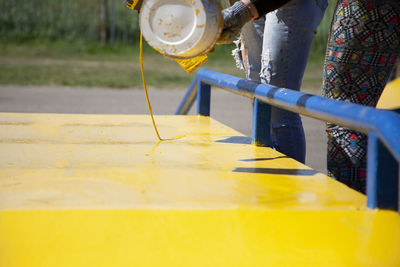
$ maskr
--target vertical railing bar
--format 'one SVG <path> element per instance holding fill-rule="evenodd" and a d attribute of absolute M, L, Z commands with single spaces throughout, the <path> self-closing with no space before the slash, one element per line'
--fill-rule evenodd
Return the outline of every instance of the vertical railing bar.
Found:
<path fill-rule="evenodd" d="M 254 99 L 253 108 L 252 131 L 252 143 L 258 146 L 265 146 L 272 147 L 271 136 L 271 106 L 268 104 L 263 102 L 256 98 Z"/>
<path fill-rule="evenodd" d="M 367 207 L 373 209 L 377 208 L 378 196 L 377 192 L 378 184 L 378 172 L 377 174 L 378 169 L 377 167 L 378 163 L 377 159 L 378 155 L 378 136 L 372 132 L 368 134 L 367 162 L 366 192 L 367 196 Z"/>
<path fill-rule="evenodd" d="M 211 92 L 211 87 L 210 85 L 199 80 L 197 86 L 198 90 L 197 97 L 197 114 L 199 115 L 206 116 L 210 116 L 210 112 Z"/>
<path fill-rule="evenodd" d="M 398 192 L 399 183 L 398 168 L 399 164 L 378 138 L 378 136 L 372 132 L 368 136 L 367 165 L 367 206 L 372 209 L 376 208 L 397 210 L 399 206 L 398 204 L 399 200 L 399 190 Z"/>
<path fill-rule="evenodd" d="M 191 108 L 192 107 L 197 95 L 197 87 L 198 81 L 195 77 L 190 85 L 186 93 L 183 98 L 174 114 L 175 115 L 187 115 Z"/>

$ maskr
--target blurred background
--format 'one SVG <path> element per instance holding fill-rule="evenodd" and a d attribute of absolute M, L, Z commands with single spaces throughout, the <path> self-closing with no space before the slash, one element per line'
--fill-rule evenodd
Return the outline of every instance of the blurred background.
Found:
<path fill-rule="evenodd" d="M 1 11 L 0 16 L 0 84 L 35 85 L 53 85 L 120 88 L 140 87 L 141 83 L 138 60 L 139 50 L 139 36 L 140 32 L 137 13 L 126 8 L 123 0 L 68 0 L 64 1 L 44 0 L 0 0 Z M 145 45 L 145 66 L 148 83 L 159 88 L 169 87 L 187 87 L 194 75 L 189 75 L 172 62 L 154 51 L 149 47 Z M 331 2 L 316 35 L 303 85 L 304 88 L 317 90 L 321 87 L 322 66 L 324 53 L 335 0 Z M 242 77 L 242 72 L 236 69 L 231 54 L 232 46 L 226 45 L 216 47 L 205 67 Z"/>
<path fill-rule="evenodd" d="M 125 0 L 67 0 L 63 1 L 47 0 L 0 0 L 0 89 L 0 112 L 98 113 L 137 114 L 148 114 L 143 91 L 142 86 L 139 59 L 139 40 L 140 32 L 137 13 L 125 7 Z M 145 44 L 144 49 L 144 67 L 154 114 L 173 114 L 195 74 L 188 74 L 176 64 Z M 212 117 L 248 136 L 251 136 L 251 120 L 252 108 L 249 100 L 220 90 L 214 90 L 212 96 Z M 301 91 L 313 94 L 321 94 L 322 71 L 325 49 L 330 25 L 336 1 L 331 0 L 313 43 Z M 304 117 L 303 121 L 307 143 L 307 155 L 306 164 L 317 170 L 325 172 L 326 139 L 324 122 Z M 243 72 L 237 69 L 231 53 L 233 45 L 217 46 L 209 56 L 208 62 L 202 66 L 217 71 L 237 76 L 244 77 Z"/>

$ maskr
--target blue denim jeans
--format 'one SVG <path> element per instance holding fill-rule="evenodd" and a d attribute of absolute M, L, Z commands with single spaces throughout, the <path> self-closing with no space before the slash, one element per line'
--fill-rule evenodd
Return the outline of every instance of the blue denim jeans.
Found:
<path fill-rule="evenodd" d="M 312 41 L 328 4 L 327 0 L 294 0 L 279 9 L 247 24 L 242 28 L 241 37 L 236 43 L 238 47 L 233 53 L 239 68 L 245 70 L 247 78 L 255 82 L 269 84 L 279 87 L 296 90 L 300 89 Z M 305 137 L 300 115 L 274 107 L 271 109 L 271 130 L 273 146 L 277 150 L 303 163 L 305 162 Z"/>

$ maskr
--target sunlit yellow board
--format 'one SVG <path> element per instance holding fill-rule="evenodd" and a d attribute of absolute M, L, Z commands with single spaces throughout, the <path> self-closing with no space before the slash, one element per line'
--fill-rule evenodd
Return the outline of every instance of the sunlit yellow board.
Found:
<path fill-rule="evenodd" d="M 377 104 L 377 108 L 384 109 L 400 109 L 400 78 L 398 78 L 393 81 L 387 84 Z"/>
<path fill-rule="evenodd" d="M 249 139 L 210 118 L 193 116 L 155 116 L 162 137 L 174 139 L 157 144 L 149 116 L 135 115 L 98 115 L 14 114 L 0 113 L 0 266 L 324 266 L 400 266 L 400 220 L 397 212 L 368 210 L 365 206 L 365 197 L 341 184 L 269 148 L 256 147 L 247 143 Z"/>

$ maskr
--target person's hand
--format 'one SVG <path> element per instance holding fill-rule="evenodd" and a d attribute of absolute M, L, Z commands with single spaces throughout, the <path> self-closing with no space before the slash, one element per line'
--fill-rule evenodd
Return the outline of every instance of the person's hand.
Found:
<path fill-rule="evenodd" d="M 135 10 L 139 12 L 141 7 L 143 3 L 143 0 L 125 0 L 126 8 L 127 6 L 130 10 L 131 9 Z"/>
<path fill-rule="evenodd" d="M 228 8 L 222 10 L 223 19 L 224 23 L 223 27 L 222 32 L 216 43 L 219 44 L 229 44 L 233 42 L 238 34 L 239 34 L 241 29 L 246 23 L 252 19 L 251 13 L 248 7 L 240 1 L 236 1 L 235 4 Z"/>

